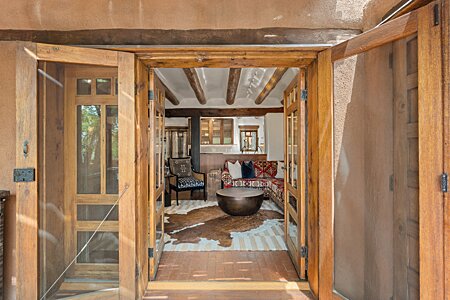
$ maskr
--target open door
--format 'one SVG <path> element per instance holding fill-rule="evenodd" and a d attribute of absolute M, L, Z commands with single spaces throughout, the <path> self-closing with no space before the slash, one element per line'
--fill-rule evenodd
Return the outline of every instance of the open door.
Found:
<path fill-rule="evenodd" d="M 301 279 L 306 279 L 307 257 L 308 254 L 306 240 L 306 188 L 307 184 L 306 177 L 306 114 L 305 110 L 306 96 L 306 70 L 302 68 L 284 92 L 284 109 L 285 137 L 284 141 L 285 145 L 285 199 L 284 203 L 285 219 L 285 237 L 288 248 L 288 251 Z"/>
<path fill-rule="evenodd" d="M 319 297 L 326 299 L 444 299 L 444 232 L 443 191 L 447 189 L 443 158 L 443 134 L 441 26 L 441 2 L 437 1 L 384 24 L 345 42 L 319 53 L 318 62 L 319 176 L 319 258 L 320 264 Z"/>
<path fill-rule="evenodd" d="M 164 87 L 155 73 L 155 69 L 149 69 L 149 123 L 148 127 L 149 161 L 149 209 L 150 215 L 149 219 L 150 223 L 149 232 L 149 274 L 150 280 L 154 280 L 156 276 L 158 265 L 164 245 L 164 215 L 165 179 L 164 138 L 165 94 Z"/>
<path fill-rule="evenodd" d="M 87 299 L 109 298 L 134 299 L 140 291 L 136 284 L 136 268 L 141 268 L 136 258 L 136 209 L 135 176 L 136 172 L 135 147 L 135 54 L 112 51 L 53 45 L 17 42 L 17 46 L 16 87 L 17 132 L 16 136 L 17 148 L 16 160 L 17 206 L 18 221 L 17 226 L 17 299 L 49 299 L 82 295 Z"/>

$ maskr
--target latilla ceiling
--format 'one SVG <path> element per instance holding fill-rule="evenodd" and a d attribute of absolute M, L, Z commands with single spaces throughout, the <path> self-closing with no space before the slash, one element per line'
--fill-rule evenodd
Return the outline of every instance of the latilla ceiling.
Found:
<path fill-rule="evenodd" d="M 283 97 L 283 92 L 299 71 L 297 68 L 289 68 L 270 93 L 260 105 L 255 104 L 255 100 L 269 81 L 277 68 L 242 68 L 234 104 L 228 105 L 225 100 L 227 92 L 229 69 L 225 68 L 195 68 L 207 101 L 205 105 L 199 103 L 183 69 L 158 68 L 157 74 L 163 82 L 173 93 L 179 101 L 180 105 L 174 105 L 170 102 L 166 100 L 166 108 L 225 108 L 248 107 L 282 107 L 281 100 Z"/>

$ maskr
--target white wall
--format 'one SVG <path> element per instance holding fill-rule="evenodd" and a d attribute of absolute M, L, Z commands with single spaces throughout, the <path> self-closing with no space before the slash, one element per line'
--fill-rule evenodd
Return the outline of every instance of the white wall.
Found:
<path fill-rule="evenodd" d="M 188 126 L 188 118 L 181 117 L 167 118 L 166 116 L 165 121 L 165 125 L 166 127 L 173 126 Z"/>
<path fill-rule="evenodd" d="M 284 160 L 284 124 L 283 113 L 269 113 L 265 115 L 265 132 L 266 146 L 267 160 Z"/>

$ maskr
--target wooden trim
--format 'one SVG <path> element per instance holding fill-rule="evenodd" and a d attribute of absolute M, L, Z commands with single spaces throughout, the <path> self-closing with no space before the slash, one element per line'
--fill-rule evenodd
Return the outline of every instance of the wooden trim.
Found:
<path fill-rule="evenodd" d="M 308 251 L 308 279 L 312 293 L 317 297 L 319 293 L 319 219 L 318 212 L 319 208 L 318 203 L 318 179 L 319 175 L 318 130 L 318 70 L 317 60 L 308 67 L 307 74 L 307 81 L 308 99 L 306 104 L 307 108 L 307 151 L 308 169 L 307 173 L 308 179 L 308 204 L 307 208 L 308 212 L 308 235 L 307 239 Z"/>
<path fill-rule="evenodd" d="M 195 94 L 200 104 L 204 105 L 207 101 L 196 70 L 193 68 L 183 68 L 183 70 L 187 78 L 189 83 Z"/>
<path fill-rule="evenodd" d="M 226 102 L 228 105 L 232 105 L 235 101 L 236 94 L 239 83 L 242 68 L 230 68 L 229 71 L 228 82 L 227 87 Z"/>
<path fill-rule="evenodd" d="M 149 220 L 148 216 L 149 210 L 149 178 L 148 133 L 149 115 L 148 96 L 149 84 L 148 80 L 149 76 L 146 66 L 136 58 L 135 60 L 136 72 L 136 120 L 137 124 L 136 131 L 136 154 L 137 166 L 136 170 L 137 216 L 136 221 L 137 235 L 137 266 L 139 273 L 137 294 L 139 299 L 142 298 L 148 283 L 148 236 Z"/>
<path fill-rule="evenodd" d="M 443 109 L 444 113 L 444 170 L 447 173 L 450 168 L 450 91 L 450 0 L 444 0 L 442 3 L 442 44 L 444 79 L 443 88 L 444 86 L 443 101 L 444 105 Z M 450 194 L 445 192 L 444 197 L 444 262 L 450 262 Z M 445 277 L 444 285 L 445 291 L 444 295 L 445 299 L 450 299 L 450 263 L 445 263 L 444 277 Z"/>
<path fill-rule="evenodd" d="M 387 22 L 383 25 L 365 32 L 351 39 L 332 47 L 332 62 L 339 60 L 355 55 L 359 54 L 383 45 L 403 38 L 413 34 L 417 32 L 418 24 L 418 11 L 413 11 L 391 21 Z"/>
<path fill-rule="evenodd" d="M 118 87 L 119 91 L 118 95 L 119 137 L 119 161 L 120 165 L 119 180 L 119 243 L 119 293 L 120 299 L 135 299 L 136 289 L 137 291 L 135 276 L 136 252 L 136 229 L 135 225 L 136 215 L 136 186 L 135 133 L 136 116 L 135 111 L 135 72 L 133 71 L 135 66 L 134 54 L 126 53 L 118 53 Z"/>
<path fill-rule="evenodd" d="M 64 63 L 88 64 L 90 65 L 94 64 L 104 66 L 118 66 L 118 53 L 114 51 L 95 49 L 75 47 L 58 45 L 44 44 L 39 43 L 35 45 L 37 46 L 36 55 L 37 59 L 41 60 Z"/>
<path fill-rule="evenodd" d="M 402 0 L 402 1 L 398 3 L 387 12 L 382 18 L 383 22 L 389 18 L 392 19 L 399 17 L 403 15 L 419 8 L 426 5 L 431 2 L 433 1 L 431 0 L 415 0 L 405 6 L 405 4 L 410 0 Z"/>
<path fill-rule="evenodd" d="M 318 101 L 318 119 L 319 123 L 318 134 L 319 138 L 318 142 L 319 158 L 319 225 L 319 298 L 329 299 L 333 298 L 334 251 L 333 220 L 333 211 L 334 201 L 333 193 L 334 189 L 333 178 L 333 159 L 334 157 L 333 148 L 333 75 L 332 52 L 331 48 L 319 53 L 318 60 Z"/>
<path fill-rule="evenodd" d="M 435 2 L 419 10 L 418 19 L 418 89 L 419 99 L 418 103 L 419 119 L 419 202 L 420 272 L 420 299 L 444 299 L 444 257 L 443 230 L 444 226 L 443 213 L 443 194 L 439 187 L 439 177 L 443 170 L 443 140 L 442 79 L 441 26 L 433 26 L 433 15 Z"/>
<path fill-rule="evenodd" d="M 283 113 L 283 107 L 269 107 L 267 108 L 244 108 L 222 109 L 198 109 L 194 108 L 172 109 L 165 109 L 165 117 L 191 117 L 195 116 L 206 117 L 224 117 L 247 116 L 263 116 L 269 113 Z"/>
<path fill-rule="evenodd" d="M 276 86 L 288 69 L 289 68 L 283 67 L 285 68 L 277 68 L 263 89 L 260 93 L 255 100 L 255 103 L 258 105 L 263 103 L 263 102 L 270 93 Z"/>
<path fill-rule="evenodd" d="M 38 192 L 39 173 L 38 164 L 38 122 L 37 118 L 38 112 L 36 44 L 32 43 L 21 43 L 17 43 L 16 54 L 16 165 L 17 168 L 34 168 L 36 171 L 36 180 L 32 182 L 22 183 L 16 183 L 16 213 L 17 217 L 16 224 L 16 285 L 16 295 L 17 299 L 39 299 L 39 270 L 38 266 L 39 260 L 38 251 L 39 247 L 38 238 L 38 231 L 39 227 L 38 222 L 39 205 Z M 28 141 L 28 154 L 25 156 L 23 152 L 24 141 Z"/>

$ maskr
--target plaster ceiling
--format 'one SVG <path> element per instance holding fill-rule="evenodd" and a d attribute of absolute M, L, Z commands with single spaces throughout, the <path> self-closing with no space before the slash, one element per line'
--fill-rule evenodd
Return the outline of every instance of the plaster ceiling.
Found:
<path fill-rule="evenodd" d="M 166 99 L 166 108 L 213 108 L 266 107 L 282 107 L 280 102 L 283 96 L 283 92 L 298 72 L 298 68 L 290 68 L 271 92 L 262 104 L 258 105 L 254 102 L 256 98 L 270 79 L 276 68 L 243 68 L 241 74 L 236 96 L 235 103 L 231 105 L 226 104 L 226 94 L 227 90 L 229 69 L 223 68 L 197 68 L 196 70 L 207 100 L 206 105 L 201 105 L 198 101 L 182 69 L 161 68 L 156 71 L 160 78 L 175 95 L 181 103 L 175 106 Z"/>

